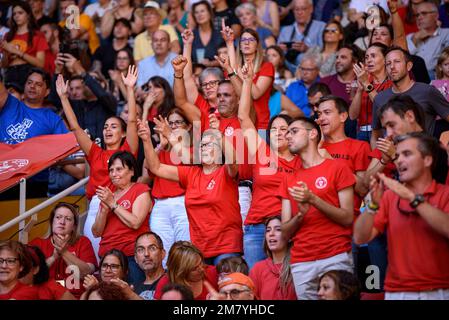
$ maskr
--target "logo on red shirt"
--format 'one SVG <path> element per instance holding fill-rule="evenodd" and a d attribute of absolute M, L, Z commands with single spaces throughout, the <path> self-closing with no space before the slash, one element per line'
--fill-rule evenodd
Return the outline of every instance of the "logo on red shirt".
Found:
<path fill-rule="evenodd" d="M 234 132 L 234 128 L 232 127 L 227 127 L 225 130 L 225 136 L 232 136 Z"/>
<path fill-rule="evenodd" d="M 129 209 L 131 206 L 131 204 L 129 200 L 125 200 L 121 202 L 120 205 L 121 206 L 125 209 Z"/>
<path fill-rule="evenodd" d="M 214 187 L 216 183 L 215 180 L 211 180 L 208 185 L 206 189 L 208 190 L 212 190 Z"/>
<path fill-rule="evenodd" d="M 327 185 L 327 179 L 324 177 L 318 177 L 315 182 L 315 187 L 318 189 L 324 189 Z"/>

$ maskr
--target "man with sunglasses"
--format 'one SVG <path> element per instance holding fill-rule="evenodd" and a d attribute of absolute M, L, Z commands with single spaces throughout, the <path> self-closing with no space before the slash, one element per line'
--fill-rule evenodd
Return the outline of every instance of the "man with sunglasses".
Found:
<path fill-rule="evenodd" d="M 318 277 L 326 271 L 337 269 L 353 272 L 353 260 L 351 252 L 351 244 L 352 224 L 354 212 L 354 186 L 356 182 L 354 175 L 347 165 L 335 160 L 323 158 L 318 151 L 318 145 L 321 140 L 321 130 L 316 122 L 308 118 L 297 118 L 290 123 L 286 136 L 290 152 L 300 156 L 302 164 L 293 175 L 286 178 L 280 186 L 278 194 L 282 201 L 282 232 L 286 239 L 292 240 L 293 244 L 291 251 L 291 270 L 296 293 L 299 300 L 318 300 Z"/>
<path fill-rule="evenodd" d="M 423 58 L 427 67 L 431 79 L 435 79 L 435 69 L 440 52 L 449 45 L 449 28 L 440 28 L 438 17 L 439 17 L 437 5 L 431 1 L 424 1 L 416 6 L 415 17 L 418 28 L 418 31 L 407 36 L 407 44 L 411 55 L 417 55 Z"/>
<path fill-rule="evenodd" d="M 366 214 L 361 215 L 354 225 L 354 241 L 359 244 L 368 242 L 381 233 L 386 233 L 388 240 L 388 258 L 389 264 L 385 282 L 386 300 L 449 300 L 449 186 L 443 185 L 436 182 L 432 173 L 436 161 L 439 145 L 437 140 L 425 134 L 416 132 L 400 136 L 395 138 L 397 159 L 395 163 L 399 174 L 399 182 L 382 174 L 378 174 L 371 178 L 370 189 L 371 200 Z M 390 189 L 384 192 L 385 187 Z"/>

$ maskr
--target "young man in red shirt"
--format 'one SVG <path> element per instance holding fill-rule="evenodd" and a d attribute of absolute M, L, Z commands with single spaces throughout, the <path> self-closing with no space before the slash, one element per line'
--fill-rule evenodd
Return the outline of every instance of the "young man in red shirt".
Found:
<path fill-rule="evenodd" d="M 395 139 L 397 159 L 395 163 L 399 174 L 400 182 L 387 177 L 383 174 L 379 174 L 371 179 L 370 190 L 371 200 L 366 214 L 361 215 L 355 224 L 354 233 L 355 242 L 360 244 L 368 242 L 381 233 L 386 232 L 388 240 L 388 259 L 389 263 L 385 282 L 386 300 L 437 300 L 449 300 L 449 230 L 449 187 L 437 183 L 432 175 L 432 168 L 435 166 L 439 144 L 435 139 L 423 133 L 414 133 L 400 136 Z M 384 187 L 390 189 L 384 192 Z"/>
<path fill-rule="evenodd" d="M 301 157 L 302 165 L 293 175 L 286 177 L 279 190 L 279 195 L 282 199 L 282 231 L 285 238 L 293 240 L 293 246 L 291 250 L 291 269 L 297 298 L 301 300 L 318 299 L 318 280 L 320 275 L 327 271 L 337 269 L 353 272 L 353 263 L 351 251 L 351 242 L 354 207 L 353 203 L 355 179 L 353 174 L 347 166 L 339 161 L 323 158 L 318 151 L 318 144 L 321 139 L 320 127 L 312 120 L 307 118 L 298 118 L 289 125 L 287 136 L 289 151 Z"/>

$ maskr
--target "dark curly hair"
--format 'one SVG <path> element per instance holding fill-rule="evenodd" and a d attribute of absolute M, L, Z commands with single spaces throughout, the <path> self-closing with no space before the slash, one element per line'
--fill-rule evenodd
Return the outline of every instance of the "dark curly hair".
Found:
<path fill-rule="evenodd" d="M 337 296 L 339 300 L 360 300 L 360 285 L 358 280 L 356 276 L 350 272 L 343 270 L 331 270 L 322 275 L 319 279 L 320 284 L 322 280 L 326 276 L 332 279 L 335 283 L 335 288 L 337 291 Z"/>
<path fill-rule="evenodd" d="M 98 295 L 103 299 L 101 300 L 129 300 L 127 296 L 123 291 L 117 284 L 109 282 L 101 281 L 99 283 L 93 286 L 87 290 L 87 292 L 86 297 L 88 301 L 90 295 L 94 292 L 97 291 Z"/>

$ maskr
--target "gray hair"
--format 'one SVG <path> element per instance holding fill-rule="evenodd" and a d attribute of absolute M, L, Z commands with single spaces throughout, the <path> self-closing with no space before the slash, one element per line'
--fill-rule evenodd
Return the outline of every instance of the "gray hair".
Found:
<path fill-rule="evenodd" d="M 308 0 L 307 3 L 308 1 L 309 5 L 313 5 L 312 6 L 314 5 L 313 0 Z M 295 4 L 296 6 L 296 2 L 299 0 L 295 0 Z"/>
<path fill-rule="evenodd" d="M 212 74 L 213 75 L 219 80 L 221 81 L 224 80 L 224 76 L 223 72 L 220 68 L 216 67 L 207 67 L 207 68 L 203 70 L 199 76 L 199 80 L 200 84 L 204 82 L 204 80 L 207 76 Z"/>
<path fill-rule="evenodd" d="M 307 53 L 302 57 L 301 62 L 298 66 L 299 68 L 303 61 L 308 60 L 312 61 L 316 66 L 319 70 L 321 68 L 322 60 L 320 55 L 318 54 Z"/>
<path fill-rule="evenodd" d="M 257 16 L 257 10 L 253 3 L 246 2 L 241 4 L 235 9 L 235 13 L 237 16 L 238 17 L 240 16 L 242 11 L 244 10 L 248 10 L 252 12 L 253 14 Z"/>

